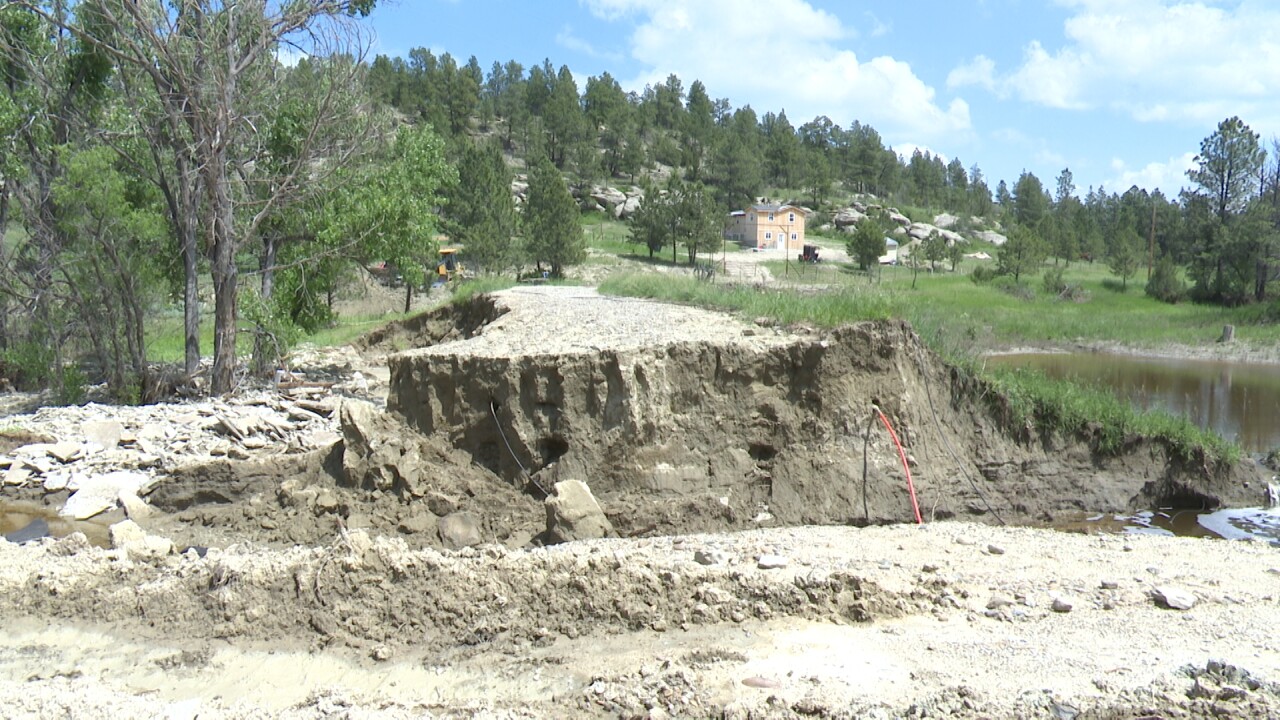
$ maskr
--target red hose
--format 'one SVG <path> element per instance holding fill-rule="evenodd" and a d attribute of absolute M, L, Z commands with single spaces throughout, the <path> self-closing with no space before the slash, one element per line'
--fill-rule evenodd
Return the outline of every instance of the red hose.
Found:
<path fill-rule="evenodd" d="M 894 430 L 882 410 L 877 406 L 873 406 L 890 435 L 898 451 L 906 476 L 908 489 L 916 523 L 923 524 L 922 516 L 920 511 L 914 486 L 907 459 L 902 446 Z"/>

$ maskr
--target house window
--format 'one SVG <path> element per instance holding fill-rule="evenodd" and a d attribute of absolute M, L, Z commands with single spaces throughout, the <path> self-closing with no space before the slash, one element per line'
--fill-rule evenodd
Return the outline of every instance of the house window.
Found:
<path fill-rule="evenodd" d="M 770 232 L 766 232 L 765 235 L 765 239 L 767 240 L 771 240 L 772 238 L 772 233 Z"/>
<path fill-rule="evenodd" d="M 791 236 L 791 240 L 795 241 L 796 240 L 798 239 L 798 234 L 796 233 L 792 233 Z"/>
<path fill-rule="evenodd" d="M 774 214 L 769 212 L 768 219 L 770 222 L 774 221 Z"/>
<path fill-rule="evenodd" d="M 789 218 L 788 222 L 790 223 L 794 223 L 795 221 L 795 217 L 794 213 L 789 213 Z"/>

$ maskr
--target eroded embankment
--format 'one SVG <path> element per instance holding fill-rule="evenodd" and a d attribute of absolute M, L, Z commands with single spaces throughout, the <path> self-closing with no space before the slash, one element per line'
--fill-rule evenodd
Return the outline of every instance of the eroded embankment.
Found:
<path fill-rule="evenodd" d="M 883 427 L 870 423 L 873 404 L 883 409 L 903 440 L 926 518 L 1037 520 L 1063 511 L 1124 511 L 1160 506 L 1208 506 L 1257 503 L 1258 485 L 1250 468 L 1184 460 L 1163 442 L 1134 438 L 1119 453 L 1100 454 L 1088 437 L 1066 437 L 1006 426 L 997 400 L 985 396 L 982 386 L 942 363 L 903 322 L 868 322 L 827 332 L 793 336 L 743 325 L 744 342 L 682 340 L 637 347 L 563 350 L 526 339 L 516 353 L 494 352 L 494 338 L 444 343 L 392 356 L 389 409 L 425 434 L 444 437 L 478 464 L 516 484 L 525 470 L 544 489 L 565 478 L 587 481 L 620 532 L 705 530 L 741 527 L 768 515 L 781 524 L 905 521 L 912 517 L 903 469 Z M 506 328 L 518 327 L 518 313 L 502 317 Z M 865 483 L 863 440 L 870 426 Z"/>

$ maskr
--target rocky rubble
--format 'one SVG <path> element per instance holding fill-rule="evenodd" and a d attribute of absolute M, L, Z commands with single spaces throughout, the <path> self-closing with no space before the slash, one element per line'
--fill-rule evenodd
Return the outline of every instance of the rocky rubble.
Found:
<path fill-rule="evenodd" d="M 340 439 L 337 410 L 345 399 L 381 397 L 382 387 L 376 376 L 350 348 L 321 351 L 305 347 L 294 356 L 293 369 L 281 372 L 276 380 L 227 397 L 130 406 L 91 403 L 72 407 L 53 406 L 5 417 L 6 430 L 0 433 L 0 480 L 11 495 L 27 498 L 70 493 L 63 514 L 83 520 L 119 506 L 132 516 L 147 512 L 139 498 L 148 495 L 161 480 L 182 466 L 215 458 L 246 460 L 306 453 L 331 446 Z"/>

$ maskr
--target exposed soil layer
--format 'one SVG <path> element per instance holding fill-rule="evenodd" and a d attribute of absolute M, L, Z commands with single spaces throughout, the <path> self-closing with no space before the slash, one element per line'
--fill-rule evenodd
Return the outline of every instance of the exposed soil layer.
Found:
<path fill-rule="evenodd" d="M 651 337 L 629 332 L 630 346 L 579 347 L 555 329 L 567 327 L 565 313 L 548 311 L 546 297 L 527 292 L 520 297 L 499 296 L 501 327 L 488 326 L 471 339 L 442 343 L 392 356 L 389 408 L 426 435 L 446 437 L 481 466 L 515 483 L 527 471 L 541 488 L 567 478 L 587 480 L 620 530 L 673 532 L 745 527 L 765 512 L 780 524 L 871 523 L 909 520 L 912 514 L 899 456 L 883 427 L 872 419 L 873 405 L 882 409 L 902 438 L 924 513 L 931 518 L 1042 520 L 1064 511 L 1125 511 L 1159 506 L 1204 507 L 1260 503 L 1264 486 L 1251 462 L 1230 466 L 1185 460 L 1163 443 L 1135 438 L 1118 454 L 1099 453 L 1090 437 L 1047 436 L 1005 423 L 999 403 L 938 360 L 902 322 L 863 323 L 824 333 L 791 334 L 712 316 L 721 337 L 703 340 L 681 336 L 667 316 L 642 320 Z M 581 293 L 554 301 L 588 307 L 626 302 Z M 606 324 L 622 322 L 641 310 L 638 305 L 607 316 Z"/>

